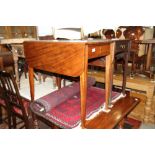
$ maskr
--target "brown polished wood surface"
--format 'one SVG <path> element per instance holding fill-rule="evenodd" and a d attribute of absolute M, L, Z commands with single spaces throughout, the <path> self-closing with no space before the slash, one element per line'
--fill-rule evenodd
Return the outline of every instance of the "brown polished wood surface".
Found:
<path fill-rule="evenodd" d="M 127 117 L 127 115 L 132 109 L 136 107 L 136 106 L 139 102 L 139 99 L 134 98 L 129 96 L 129 94 L 128 93 L 127 97 L 121 99 L 115 103 L 114 104 L 114 105 L 109 113 L 100 112 L 96 117 L 91 120 L 88 120 L 86 123 L 86 128 L 93 129 L 93 128 L 100 129 L 110 129 L 114 128 L 118 123 L 119 125 L 119 122 L 123 120 L 126 115 Z"/>
<path fill-rule="evenodd" d="M 30 68 L 31 67 L 32 67 L 43 70 L 64 75 L 73 76 L 75 77 L 81 75 L 84 69 L 84 65 L 85 45 L 84 43 L 72 43 L 48 42 L 33 42 L 32 44 L 28 42 L 25 42 L 25 49 L 24 49 L 27 62 Z M 36 50 L 37 54 L 35 52 Z"/>

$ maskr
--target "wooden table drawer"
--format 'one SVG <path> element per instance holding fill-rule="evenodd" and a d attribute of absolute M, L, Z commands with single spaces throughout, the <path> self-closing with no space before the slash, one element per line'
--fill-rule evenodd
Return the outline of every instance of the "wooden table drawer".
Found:
<path fill-rule="evenodd" d="M 123 51 L 127 51 L 128 49 L 128 42 L 124 41 L 120 42 L 116 42 L 116 47 L 115 51 L 118 52 Z"/>
<path fill-rule="evenodd" d="M 103 45 L 94 46 L 96 45 L 90 45 L 88 48 L 88 57 L 90 58 L 94 58 L 107 55 L 108 53 L 109 55 L 110 48 L 111 47 L 107 44 Z"/>
<path fill-rule="evenodd" d="M 88 58 L 95 58 L 101 55 L 101 46 L 97 46 L 91 45 L 89 46 L 88 47 Z"/>
<path fill-rule="evenodd" d="M 102 46 L 101 47 L 101 56 L 104 56 L 109 54 L 110 52 L 110 44 L 106 44 Z"/>

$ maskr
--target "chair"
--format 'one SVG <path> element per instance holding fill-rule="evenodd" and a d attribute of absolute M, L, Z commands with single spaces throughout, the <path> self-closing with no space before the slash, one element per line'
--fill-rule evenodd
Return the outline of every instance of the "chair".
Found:
<path fill-rule="evenodd" d="M 13 72 L 10 72 L 0 71 L 0 78 L 1 88 L 3 89 L 5 96 L 4 100 L 7 105 L 8 105 L 10 109 L 9 113 L 11 116 L 13 128 L 17 128 L 17 123 L 19 128 L 24 128 L 22 127 L 28 128 L 30 127 L 30 123 L 29 121 L 30 117 L 29 106 L 29 101 L 26 99 L 20 96 L 20 94 L 17 85 L 15 81 L 15 79 L 12 73 Z M 23 126 L 19 125 L 21 122 L 25 124 Z M 17 122 L 16 118 L 18 118 L 19 122 Z"/>
<path fill-rule="evenodd" d="M 4 122 L 8 123 L 8 128 L 11 128 L 11 113 L 9 105 L 6 101 L 5 103 L 6 95 L 4 92 L 3 87 L 1 80 L 0 81 L 0 124 L 2 124 Z M 6 117 L 2 115 L 4 114 L 3 109 L 5 110 L 6 114 L 4 115 L 8 115 Z"/>
<path fill-rule="evenodd" d="M 14 65 L 13 54 L 10 52 L 4 52 L 0 51 L 0 70 L 6 69 L 4 70 L 9 70 L 13 71 L 14 69 Z"/>

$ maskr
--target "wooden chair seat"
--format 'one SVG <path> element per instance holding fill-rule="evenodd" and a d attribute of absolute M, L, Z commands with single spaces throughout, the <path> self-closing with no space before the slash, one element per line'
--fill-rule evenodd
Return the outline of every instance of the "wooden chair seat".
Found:
<path fill-rule="evenodd" d="M 35 115 L 40 117 L 53 124 L 61 128 L 73 128 L 77 127 L 80 123 L 80 89 L 78 89 L 79 85 L 77 82 L 69 86 L 64 87 L 41 98 L 30 104 L 31 111 L 36 114 Z M 105 97 L 105 90 L 91 86 L 88 86 L 87 91 L 87 98 L 86 107 L 87 109 L 86 114 L 86 118 L 88 118 L 93 114 L 99 110 L 103 105 L 104 107 L 105 100 L 104 95 Z M 117 92 L 112 92 L 112 98 L 115 99 L 121 94 Z M 74 92 L 70 91 L 74 89 Z M 58 100 L 55 99 L 57 98 Z"/>

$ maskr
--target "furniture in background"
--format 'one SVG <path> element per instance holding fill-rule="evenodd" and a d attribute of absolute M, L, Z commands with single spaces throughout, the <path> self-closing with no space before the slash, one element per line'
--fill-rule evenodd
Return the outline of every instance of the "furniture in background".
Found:
<path fill-rule="evenodd" d="M 153 48 L 155 47 L 155 39 L 149 39 L 147 40 L 143 40 L 139 43 L 142 44 L 146 45 L 145 46 L 146 61 L 145 67 L 143 71 L 143 73 L 145 73 L 149 75 L 149 77 L 155 81 L 154 75 L 155 73 L 155 54 L 154 54 L 155 52 L 153 52 Z"/>
<path fill-rule="evenodd" d="M 12 70 L 13 71 L 14 70 L 14 66 L 13 55 L 11 52 L 4 52 L 0 51 L 0 70 L 5 70 L 3 69 L 8 70 Z"/>
<path fill-rule="evenodd" d="M 54 34 L 54 39 L 61 40 L 79 40 L 84 39 L 84 36 L 83 29 L 79 27 L 80 28 L 70 28 L 64 27 L 66 28 L 56 28 L 55 27 L 54 32 L 53 36 Z"/>
<path fill-rule="evenodd" d="M 113 108 L 111 110 L 109 107 L 112 103 L 111 104 L 113 94 L 111 89 L 112 85 L 112 66 L 114 53 L 115 41 L 109 40 L 84 40 L 76 41 L 70 40 L 68 41 L 64 40 L 59 41 L 38 41 L 24 42 L 24 48 L 26 60 L 28 64 L 29 68 L 30 89 L 31 97 L 31 101 L 34 101 L 32 104 L 35 104 L 34 98 L 35 93 L 34 90 L 34 81 L 33 76 L 34 72 L 34 68 L 51 72 L 64 75 L 76 77 L 80 77 L 80 81 L 79 88 L 80 91 L 79 96 L 80 96 L 79 101 L 80 105 L 79 109 L 81 109 L 81 128 L 112 128 L 117 124 L 136 106 L 139 101 L 138 99 L 130 98 L 127 94 L 127 97 L 121 99 L 115 103 Z M 106 56 L 105 88 L 105 102 L 104 106 L 100 114 L 92 120 L 86 120 L 87 113 L 86 112 L 86 101 L 87 93 L 90 94 L 87 88 L 87 75 L 88 59 L 96 58 L 97 57 Z M 40 110 L 41 115 L 40 115 L 42 119 L 45 119 L 45 114 L 48 118 L 51 113 L 46 113 L 46 109 L 42 108 L 35 112 L 36 115 Z M 63 87 L 63 88 L 54 93 L 62 95 L 61 91 L 67 87 Z M 48 101 L 42 102 L 48 109 Z M 54 98 L 50 98 L 50 102 L 52 100 L 54 105 Z M 57 120 L 60 120 L 59 123 L 63 123 L 58 117 Z M 107 118 L 108 116 L 111 121 L 110 123 Z M 104 112 L 108 113 L 107 116 Z M 104 97 L 101 94 L 101 98 Z M 44 96 L 47 98 L 50 96 Z M 113 114 L 116 117 L 112 117 Z M 107 122 L 109 125 L 106 126 Z"/>
<path fill-rule="evenodd" d="M 19 126 L 19 123 L 24 123 L 21 127 L 30 128 L 30 123 L 29 119 L 30 119 L 29 105 L 29 101 L 26 99 L 20 96 L 20 94 L 17 85 L 15 81 L 15 79 L 12 73 L 10 72 L 0 71 L 0 80 L 1 86 L 4 92 L 5 96 L 4 98 L 3 98 L 5 102 L 8 106 L 9 108 L 8 117 L 12 120 L 12 124 L 13 128 L 16 128 L 18 123 Z M 18 122 L 17 124 L 17 118 L 21 120 L 23 122 Z"/>
<path fill-rule="evenodd" d="M 155 111 L 154 109 L 155 105 L 155 101 L 154 103 L 153 98 L 155 91 L 155 83 L 151 82 L 149 78 L 145 78 L 137 76 L 135 76 L 132 80 L 128 75 L 127 78 L 126 88 L 131 89 L 131 92 L 139 92 L 143 93 L 146 97 L 145 105 L 144 105 L 143 109 L 143 113 L 140 113 L 141 117 L 139 118 L 146 123 L 155 123 Z M 97 82 L 105 83 L 105 80 L 103 75 L 104 73 L 100 71 L 101 72 L 90 72 L 89 71 L 88 76 L 93 77 L 95 78 Z M 113 85 L 121 87 L 122 85 L 122 76 L 119 74 L 115 74 L 113 77 Z"/>
<path fill-rule="evenodd" d="M 7 97 L 6 96 L 3 86 L 1 79 L 1 76 L 0 78 L 0 124 L 4 122 L 6 122 L 8 124 L 8 128 L 11 129 L 12 125 L 11 127 L 11 110 L 9 105 L 8 102 L 5 101 Z"/>
<path fill-rule="evenodd" d="M 134 75 L 137 73 L 141 73 L 144 69 L 147 61 L 147 63 L 149 62 L 146 57 L 147 57 L 144 51 L 145 51 L 145 49 L 142 44 L 143 40 L 151 39 L 153 36 L 153 29 L 148 27 L 138 26 L 121 26 L 115 31 L 111 29 L 103 29 L 101 32 L 101 30 L 95 33 L 90 34 L 89 37 L 94 38 L 99 38 L 112 39 L 116 38 L 123 39 L 127 39 L 131 40 L 131 46 L 129 54 L 129 61 L 132 65 L 131 75 L 133 76 Z M 118 64 L 122 64 L 122 59 L 119 59 L 115 62 Z"/>
<path fill-rule="evenodd" d="M 115 44 L 114 55 L 113 53 L 114 57 L 114 60 L 113 65 L 115 66 L 117 65 L 117 61 L 118 59 L 122 59 L 123 76 L 122 88 L 122 92 L 124 96 L 125 95 L 126 81 L 127 72 L 128 64 L 128 58 L 130 47 L 130 40 L 119 40 L 121 41 L 116 41 Z M 94 60 L 90 60 L 90 63 L 89 61 L 88 65 L 93 66 L 104 68 L 106 67 L 105 64 L 105 59 L 103 58 L 99 58 L 98 60 L 98 58 Z M 119 55 L 121 55 L 121 58 L 118 58 Z M 111 72 L 113 72 L 112 70 Z"/>
<path fill-rule="evenodd" d="M 5 96 L 4 90 L 2 86 L 1 80 L 0 82 L 0 123 L 3 123 L 4 121 L 7 122 L 8 126 L 8 128 L 11 128 L 11 117 L 10 108 L 8 104 L 8 103 L 5 102 L 6 94 Z M 14 71 L 14 65 L 13 56 L 11 52 L 4 51 L 6 52 L 0 51 L 0 70 Z"/>
<path fill-rule="evenodd" d="M 24 60 L 23 64 L 25 69 L 26 66 L 27 68 L 26 64 L 27 65 L 25 62 L 25 57 L 24 52 L 23 45 L 22 45 L 24 41 L 37 40 L 34 38 L 21 38 L 17 39 L 5 39 L 1 40 L 1 44 L 4 45 L 9 45 L 11 46 L 11 50 L 13 55 L 14 64 L 15 72 L 16 80 L 18 87 L 19 88 L 20 88 L 20 84 L 19 71 L 19 65 L 18 67 L 19 63 L 18 64 L 19 59 L 20 59 Z"/>
<path fill-rule="evenodd" d="M 35 26 L 0 26 L 0 38 L 2 39 L 6 39 L 21 38 L 37 38 L 37 27 Z"/>

